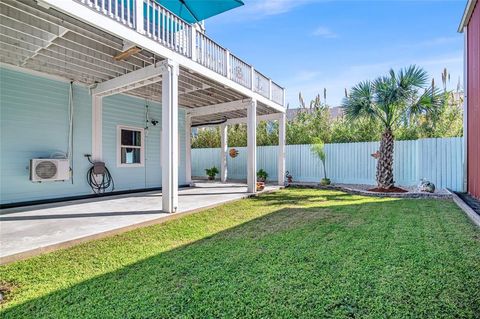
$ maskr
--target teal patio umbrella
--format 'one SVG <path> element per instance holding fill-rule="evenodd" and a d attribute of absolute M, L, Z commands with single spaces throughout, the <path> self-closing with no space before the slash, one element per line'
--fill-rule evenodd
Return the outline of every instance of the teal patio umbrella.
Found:
<path fill-rule="evenodd" d="M 160 4 L 184 20 L 189 23 L 196 23 L 221 13 L 235 8 L 244 5 L 243 1 L 239 0 L 155 0 Z"/>

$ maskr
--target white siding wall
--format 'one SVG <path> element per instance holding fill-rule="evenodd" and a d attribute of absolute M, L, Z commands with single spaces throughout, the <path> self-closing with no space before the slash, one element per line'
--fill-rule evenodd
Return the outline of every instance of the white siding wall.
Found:
<path fill-rule="evenodd" d="M 29 180 L 29 160 L 33 158 L 48 158 L 55 152 L 66 152 L 68 131 L 68 96 L 69 84 L 5 68 L 0 68 L 0 110 L 1 132 L 0 155 L 0 204 L 91 194 L 91 190 L 86 181 L 86 174 L 91 165 L 83 155 L 92 153 L 92 129 L 91 106 L 92 99 L 87 88 L 74 85 L 74 148 L 73 159 L 74 176 L 73 181 L 33 183 Z M 145 127 L 145 100 L 123 95 L 116 95 L 103 99 L 103 157 L 114 178 L 116 190 L 126 190 L 161 186 L 160 146 L 161 110 L 159 103 L 149 103 L 150 118 L 160 121 L 157 126 L 151 125 L 146 140 L 146 166 L 141 168 L 117 168 L 117 155 L 116 144 L 117 124 L 139 127 Z M 179 168 L 179 185 L 185 184 L 185 111 L 179 110 L 179 139 L 180 143 Z"/>

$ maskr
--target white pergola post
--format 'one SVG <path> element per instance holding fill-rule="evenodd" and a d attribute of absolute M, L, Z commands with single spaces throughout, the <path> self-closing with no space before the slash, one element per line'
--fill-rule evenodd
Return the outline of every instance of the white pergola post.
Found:
<path fill-rule="evenodd" d="M 185 161 L 185 174 L 186 182 L 188 185 L 192 185 L 191 162 L 191 135 L 192 131 L 191 126 L 192 121 L 191 120 L 191 115 L 187 114 L 186 116 L 185 125 L 185 142 L 186 147 L 185 152 L 186 150 Z"/>
<path fill-rule="evenodd" d="M 247 111 L 247 147 L 248 151 L 247 174 L 247 184 L 249 193 L 256 193 L 256 124 L 256 115 L 257 101 L 253 98 L 251 102 L 248 106 Z"/>
<path fill-rule="evenodd" d="M 286 136 L 285 138 L 286 126 L 286 114 L 284 113 L 280 113 L 278 121 L 279 131 L 278 157 L 277 161 L 278 167 L 277 173 L 278 177 L 278 183 L 281 187 L 282 186 L 284 185 L 285 173 L 285 142 Z"/>
<path fill-rule="evenodd" d="M 162 211 L 169 213 L 177 212 L 178 207 L 178 162 L 179 158 L 178 149 L 178 87 L 179 65 L 169 60 L 162 72 L 162 132 L 161 149 L 162 171 Z"/>
<path fill-rule="evenodd" d="M 92 95 L 92 155 L 92 159 L 95 161 L 102 161 L 103 156 L 102 137 L 102 124 L 103 102 L 103 98 L 100 96 Z"/>
<path fill-rule="evenodd" d="M 220 126 L 221 142 L 221 169 L 220 173 L 221 183 L 225 183 L 227 179 L 227 160 L 228 138 L 228 128 L 227 124 L 223 124 Z"/>

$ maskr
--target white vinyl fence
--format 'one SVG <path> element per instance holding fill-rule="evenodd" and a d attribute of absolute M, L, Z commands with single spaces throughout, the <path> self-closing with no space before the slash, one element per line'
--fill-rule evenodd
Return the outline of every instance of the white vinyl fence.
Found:
<path fill-rule="evenodd" d="M 394 173 L 396 184 L 406 186 L 417 185 L 421 178 L 425 178 L 435 183 L 438 188 L 447 188 L 457 191 L 463 191 L 463 138 L 440 138 L 438 139 L 425 139 L 395 142 Z M 378 142 L 326 144 L 325 149 L 327 157 L 326 164 L 327 176 L 335 183 L 375 184 L 376 160 L 370 155 L 380 148 Z M 323 176 L 323 171 L 321 163 L 310 151 L 310 145 L 286 145 L 286 169 L 293 177 L 293 181 L 306 182 L 318 182 Z M 220 148 L 210 149 L 192 149 L 192 176 L 205 176 L 205 169 L 214 166 L 220 169 Z M 269 175 L 269 180 L 277 181 L 277 146 L 259 146 L 257 150 L 257 169 L 264 169 Z M 247 153 L 246 147 L 235 147 L 239 152 L 238 157 L 232 158 L 227 154 L 228 179 L 246 179 Z"/>

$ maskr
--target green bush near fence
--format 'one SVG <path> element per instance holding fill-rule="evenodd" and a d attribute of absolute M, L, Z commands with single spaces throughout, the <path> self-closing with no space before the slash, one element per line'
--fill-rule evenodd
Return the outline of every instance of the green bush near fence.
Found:
<path fill-rule="evenodd" d="M 375 122 L 367 119 L 358 119 L 354 121 L 348 121 L 342 117 L 332 119 L 327 106 L 321 106 L 311 109 L 302 109 L 294 119 L 287 121 L 286 128 L 286 144 L 312 144 L 317 137 L 326 143 L 366 142 L 379 140 L 382 132 L 382 126 Z M 445 105 L 432 114 L 426 113 L 413 116 L 409 119 L 400 118 L 395 126 L 394 134 L 397 140 L 410 140 L 426 138 L 458 137 L 463 135 L 463 121 L 462 100 L 457 98 L 455 92 L 449 92 Z M 220 147 L 220 132 L 218 127 L 202 128 L 197 130 L 197 134 L 192 139 L 192 148 L 211 148 Z M 261 146 L 278 145 L 278 126 L 276 122 L 259 122 L 257 129 L 257 145 Z M 240 147 L 247 145 L 246 124 L 228 126 L 228 140 L 230 146 Z"/>

